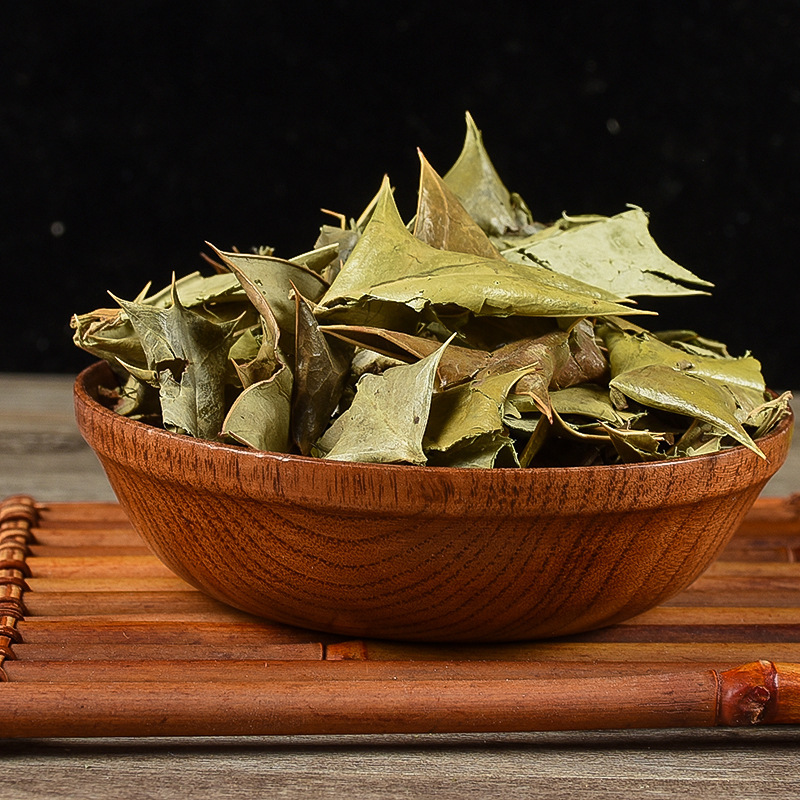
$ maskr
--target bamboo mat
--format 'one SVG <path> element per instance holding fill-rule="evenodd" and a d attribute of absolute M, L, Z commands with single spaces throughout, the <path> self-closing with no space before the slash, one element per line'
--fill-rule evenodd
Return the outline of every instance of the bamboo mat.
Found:
<path fill-rule="evenodd" d="M 419 645 L 346 639 L 267 622 L 221 604 L 184 583 L 151 555 L 116 504 L 38 503 L 26 496 L 15 496 L 0 505 L 0 737 L 232 735 L 571 730 L 800 723 L 800 497 L 759 499 L 719 561 L 690 587 L 665 605 L 611 628 L 551 641 L 493 645 Z"/>

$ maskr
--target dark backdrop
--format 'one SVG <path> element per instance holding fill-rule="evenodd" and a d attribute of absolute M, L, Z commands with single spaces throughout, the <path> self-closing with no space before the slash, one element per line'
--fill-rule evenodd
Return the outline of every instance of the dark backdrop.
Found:
<path fill-rule="evenodd" d="M 157 285 L 201 266 L 198 254 L 205 239 L 225 248 L 270 244 L 287 257 L 311 246 L 321 223 L 320 206 L 356 215 L 389 172 L 405 215 L 412 214 L 417 177 L 416 146 L 443 173 L 460 152 L 466 108 L 474 114 L 497 167 L 510 189 L 521 192 L 539 220 L 568 213 L 617 213 L 630 201 L 651 212 L 651 230 L 666 254 L 718 285 L 712 297 L 643 303 L 662 312 L 661 327 L 691 326 L 727 342 L 737 354 L 749 348 L 761 359 L 770 385 L 782 389 L 798 384 L 797 279 L 800 167 L 798 143 L 800 13 L 797 2 L 598 3 L 553 4 L 492 2 L 473 12 L 449 3 L 416 10 L 407 4 L 246 2 L 32 2 L 4 8 L 2 95 L 2 238 L 4 322 L 0 370 L 73 372 L 91 360 L 70 344 L 69 314 L 109 304 L 105 289 L 130 298 L 151 278 Z"/>

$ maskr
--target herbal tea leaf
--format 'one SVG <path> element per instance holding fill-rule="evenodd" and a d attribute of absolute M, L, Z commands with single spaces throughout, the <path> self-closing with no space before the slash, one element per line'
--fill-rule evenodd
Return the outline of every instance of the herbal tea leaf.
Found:
<path fill-rule="evenodd" d="M 703 294 L 702 290 L 694 287 L 708 287 L 713 286 L 674 262 L 661 252 L 649 234 L 647 214 L 639 208 L 634 208 L 610 218 L 593 218 L 590 222 L 570 226 L 559 233 L 542 238 L 524 247 L 513 248 L 513 252 L 532 260 L 541 266 L 603 289 L 619 297 L 682 295 Z M 503 255 L 510 258 L 511 254 L 503 251 Z"/>
<path fill-rule="evenodd" d="M 255 449 L 270 452 L 288 452 L 291 407 L 292 377 L 290 370 L 284 364 L 271 378 L 254 383 L 243 391 L 234 402 L 224 421 L 222 433 L 240 443 Z"/>
<path fill-rule="evenodd" d="M 479 315 L 524 315 L 570 317 L 637 314 L 646 313 L 610 302 L 546 285 L 537 281 L 530 270 L 503 261 L 436 249 L 415 238 L 405 227 L 394 203 L 389 182 L 385 178 L 373 215 L 351 256 L 320 302 L 319 314 L 324 315 L 338 306 L 357 305 L 369 299 L 404 304 L 420 312 L 429 305 L 455 305 Z"/>
<path fill-rule="evenodd" d="M 436 378 L 436 370 L 446 343 L 435 352 L 415 364 L 390 368 L 380 376 L 367 374 L 360 379 L 352 405 L 341 419 L 338 432 L 338 439 L 325 457 L 334 460 L 398 463 L 425 464 L 427 459 L 421 445 L 429 415 Z"/>
<path fill-rule="evenodd" d="M 128 317 L 121 309 L 99 309 L 86 314 L 72 316 L 70 324 L 74 331 L 73 342 L 79 347 L 99 358 L 107 360 L 116 373 L 120 372 L 119 362 L 125 362 L 140 368 L 146 368 L 147 360 L 140 339 Z"/>
<path fill-rule="evenodd" d="M 225 413 L 224 392 L 229 352 L 238 320 L 217 324 L 182 306 L 177 291 L 173 291 L 173 304 L 165 310 L 148 305 L 118 300 L 128 316 L 142 343 L 148 366 L 157 376 L 164 425 L 169 429 L 201 438 L 216 439 L 220 432 Z"/>
<path fill-rule="evenodd" d="M 428 356 L 442 345 L 439 341 L 396 331 L 364 326 L 327 325 L 320 328 L 323 332 L 339 338 L 343 341 L 407 362 L 411 362 Z M 473 376 L 489 360 L 489 354 L 484 351 L 460 347 L 450 343 L 442 355 L 438 371 L 442 389 L 463 382 Z"/>
<path fill-rule="evenodd" d="M 736 358 L 729 357 L 693 355 L 663 342 L 648 333 L 630 334 L 606 324 L 601 330 L 601 335 L 609 351 L 609 359 L 612 376 L 651 364 L 660 364 L 697 376 L 759 393 L 763 397 L 765 386 L 760 363 L 751 356 Z"/>
<path fill-rule="evenodd" d="M 481 134 L 469 112 L 466 116 L 467 131 L 462 150 L 456 162 L 444 176 L 444 181 L 456 196 L 472 218 L 485 233 L 493 235 L 503 235 L 509 232 L 517 232 L 531 225 L 532 220 L 524 204 L 514 200 L 497 173 L 484 147 Z"/>
<path fill-rule="evenodd" d="M 730 436 L 762 457 L 762 453 L 736 419 L 736 408 L 732 395 L 717 383 L 661 364 L 653 364 L 627 371 L 611 379 L 610 386 L 635 401 L 647 407 L 689 416 L 707 422 Z"/>
<path fill-rule="evenodd" d="M 303 455 L 309 455 L 312 447 L 329 423 L 331 415 L 339 403 L 345 381 L 349 373 L 352 348 L 334 339 L 330 343 L 320 330 L 310 305 L 295 289 L 297 326 L 295 340 L 296 346 L 291 430 L 293 439 Z"/>
<path fill-rule="evenodd" d="M 428 426 L 425 433 L 424 446 L 426 451 L 447 451 L 483 434 L 496 433 L 502 431 L 505 400 L 512 387 L 532 369 L 528 367 L 501 374 L 492 375 L 463 386 L 459 386 L 438 394 L 433 398 Z"/>
<path fill-rule="evenodd" d="M 435 248 L 497 259 L 501 258 L 500 253 L 480 227 L 469 214 L 454 193 L 427 161 L 421 151 L 418 151 L 421 164 L 417 209 L 413 234 L 417 238 Z"/>
<path fill-rule="evenodd" d="M 223 252 L 209 244 L 215 252 L 233 272 L 240 282 L 249 299 L 264 317 L 263 307 L 265 300 L 281 330 L 293 338 L 295 330 L 295 304 L 292 293 L 292 282 L 304 296 L 313 301 L 318 300 L 328 286 L 319 275 L 302 265 L 272 256 L 251 255 L 236 253 Z"/>

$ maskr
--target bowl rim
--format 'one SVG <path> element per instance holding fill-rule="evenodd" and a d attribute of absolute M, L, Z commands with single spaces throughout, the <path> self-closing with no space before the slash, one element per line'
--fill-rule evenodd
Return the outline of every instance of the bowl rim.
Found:
<path fill-rule="evenodd" d="M 117 380 L 106 361 L 97 361 L 80 372 L 74 383 L 75 412 L 81 434 L 97 454 L 136 469 L 133 456 L 125 459 L 119 445 L 123 440 L 135 450 L 135 441 L 169 445 L 172 457 L 156 463 L 148 463 L 148 471 L 170 480 L 182 458 L 209 463 L 211 459 L 236 459 L 237 465 L 264 473 L 264 483 L 275 481 L 278 469 L 285 479 L 299 470 L 338 478 L 352 488 L 355 476 L 366 477 L 369 484 L 376 485 L 387 481 L 426 486 L 427 481 L 419 478 L 435 479 L 463 489 L 484 492 L 494 487 L 510 489 L 542 483 L 548 486 L 584 484 L 588 481 L 601 480 L 611 485 L 641 484 L 643 475 L 668 481 L 687 473 L 706 474 L 704 497 L 709 494 L 727 494 L 742 487 L 741 472 L 750 472 L 754 483 L 763 475 L 764 483 L 777 469 L 771 467 L 770 454 L 782 463 L 788 449 L 795 418 L 791 410 L 775 429 L 757 441 L 767 458 L 763 459 L 740 444 L 711 454 L 656 461 L 614 465 L 487 469 L 339 461 L 292 454 L 253 450 L 231 444 L 210 441 L 176 433 L 116 414 L 97 399 L 98 388 Z M 101 429 L 112 433 L 113 443 L 98 434 Z M 287 494 L 302 502 L 302 495 L 289 490 Z M 694 501 L 690 490 L 685 505 Z M 241 486 L 242 497 L 252 495 Z M 363 485 L 362 493 L 371 487 Z"/>

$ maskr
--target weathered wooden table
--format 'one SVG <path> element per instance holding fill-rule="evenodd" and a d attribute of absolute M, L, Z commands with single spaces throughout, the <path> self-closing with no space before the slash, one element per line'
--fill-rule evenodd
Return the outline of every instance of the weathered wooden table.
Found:
<path fill-rule="evenodd" d="M 248 798 L 270 794 L 283 798 L 304 796 L 311 792 L 320 797 L 351 795 L 365 798 L 494 796 L 511 797 L 663 797 L 794 798 L 800 795 L 800 726 L 542 733 L 308 736 L 127 739 L 0 739 L 0 798 L 195 797 Z M 83 444 L 72 421 L 70 377 L 62 376 L 2 376 L 0 385 L 0 497 L 22 493 L 47 501 L 99 501 L 115 499 L 93 455 Z M 786 497 L 800 488 L 800 442 L 796 444 L 786 465 L 766 489 L 767 494 Z"/>

